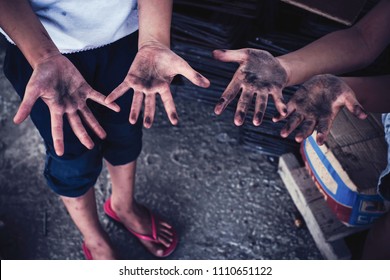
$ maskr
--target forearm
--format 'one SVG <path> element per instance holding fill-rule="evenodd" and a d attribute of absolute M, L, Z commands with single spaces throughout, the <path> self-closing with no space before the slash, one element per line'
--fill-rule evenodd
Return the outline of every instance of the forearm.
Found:
<path fill-rule="evenodd" d="M 375 8 L 354 26 L 350 28 L 332 33 L 325 36 L 310 44 L 303 48 L 291 53 L 278 57 L 281 63 L 285 68 L 288 74 L 288 85 L 294 85 L 305 81 L 315 75 L 328 73 L 335 74 L 339 74 L 362 68 L 369 65 L 383 50 L 390 42 L 390 30 L 388 27 L 390 24 L 390 0 L 382 0 Z"/>
<path fill-rule="evenodd" d="M 60 52 L 53 42 L 42 24 L 34 13 L 28 1 L 26 0 L 0 0 L 0 26 L 11 38 L 22 52 L 32 67 L 35 68 L 36 64 L 48 57 L 55 55 Z"/>
<path fill-rule="evenodd" d="M 365 47 L 356 30 L 352 28 L 351 29 L 334 32 L 312 43 L 301 49 L 278 58 L 282 65 L 286 70 L 288 74 L 288 86 L 301 83 L 311 78 L 312 76 L 325 73 L 338 74 L 362 67 L 366 64 L 367 60 L 364 55 Z"/>
<path fill-rule="evenodd" d="M 139 48 L 143 47 L 142 46 L 151 42 L 158 42 L 168 47 L 170 46 L 170 33 L 172 10 L 172 0 L 138 0 L 139 20 Z"/>
<path fill-rule="evenodd" d="M 386 76 L 366 77 L 346 77 L 340 78 L 348 84 L 355 93 L 358 100 L 366 110 L 370 112 L 385 113 L 390 112 L 390 75 L 384 75 Z"/>

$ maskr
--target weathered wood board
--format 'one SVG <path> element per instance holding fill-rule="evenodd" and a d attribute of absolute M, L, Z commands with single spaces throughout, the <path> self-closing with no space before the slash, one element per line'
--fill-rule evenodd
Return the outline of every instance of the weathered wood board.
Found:
<path fill-rule="evenodd" d="M 328 206 L 322 195 L 315 185 L 307 171 L 303 166 L 301 166 L 296 158 L 293 154 L 286 154 L 280 157 L 278 171 L 296 206 L 302 215 L 309 230 L 318 248 L 326 259 L 350 259 L 351 255 L 345 243 L 343 238 L 365 229 L 364 227 L 348 227 L 339 221 L 335 215 Z"/>

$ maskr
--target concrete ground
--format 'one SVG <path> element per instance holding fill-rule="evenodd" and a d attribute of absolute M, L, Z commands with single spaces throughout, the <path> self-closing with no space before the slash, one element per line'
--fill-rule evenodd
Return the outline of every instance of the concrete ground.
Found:
<path fill-rule="evenodd" d="M 144 147 L 138 163 L 136 198 L 157 213 L 165 217 L 174 224 L 181 238 L 177 250 L 168 258 L 173 259 L 317 259 L 322 258 L 306 228 L 298 229 L 294 226 L 292 216 L 294 206 L 277 172 L 277 164 L 266 156 L 245 151 L 238 143 L 238 130 L 233 124 L 233 115 L 229 111 L 220 117 L 216 117 L 211 106 L 177 97 L 176 102 L 181 125 L 174 127 L 170 126 L 160 103 L 154 126 L 149 130 L 144 130 Z M 17 109 L 19 101 L 11 86 L 2 73 L 2 66 L 5 48 L 0 46 L 0 222 L 0 253 L 4 259 L 85 259 L 81 249 L 81 237 L 58 197 L 46 185 L 42 175 L 45 149 L 39 136 L 29 119 L 19 126 L 12 124 L 12 118 Z M 101 206 L 110 193 L 110 182 L 108 172 L 104 169 L 96 185 L 96 190 L 99 215 L 122 259 L 153 259 L 134 237 L 105 217 Z"/>

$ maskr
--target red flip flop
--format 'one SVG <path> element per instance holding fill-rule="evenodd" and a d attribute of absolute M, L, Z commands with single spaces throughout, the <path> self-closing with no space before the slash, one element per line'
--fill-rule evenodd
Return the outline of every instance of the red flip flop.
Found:
<path fill-rule="evenodd" d="M 155 223 L 155 218 L 153 214 L 152 214 L 150 210 L 148 210 L 151 218 L 152 234 L 151 236 L 138 233 L 133 230 L 129 228 L 125 227 L 129 232 L 139 239 L 142 240 L 148 241 L 161 244 L 162 243 L 158 240 L 156 224 Z M 104 205 L 104 212 L 111 218 L 117 222 L 118 222 L 124 226 L 122 222 L 114 211 L 111 206 L 111 198 L 112 197 L 108 198 Z M 177 245 L 178 241 L 178 238 L 176 233 L 172 227 L 173 239 L 173 240 L 170 246 L 164 252 L 162 256 L 154 256 L 158 257 L 166 257 L 170 255 L 175 249 Z"/>
<path fill-rule="evenodd" d="M 82 244 L 82 249 L 84 253 L 86 260 L 93 260 L 93 259 L 92 255 L 90 251 L 87 247 L 84 241 Z"/>

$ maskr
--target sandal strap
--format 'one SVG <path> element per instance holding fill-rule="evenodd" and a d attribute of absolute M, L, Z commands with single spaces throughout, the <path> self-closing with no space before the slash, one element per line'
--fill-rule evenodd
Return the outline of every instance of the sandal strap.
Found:
<path fill-rule="evenodd" d="M 147 209 L 149 213 L 151 221 L 152 236 L 149 235 L 141 234 L 135 231 L 130 228 L 126 227 L 126 229 L 138 238 L 144 240 L 157 243 L 161 243 L 158 239 L 157 232 L 157 228 L 155 222 L 155 218 L 152 212 L 148 209 Z M 108 215 L 112 218 L 118 222 L 123 223 L 114 211 L 111 206 L 111 197 L 109 197 L 104 205 L 104 209 L 107 215 Z"/>

